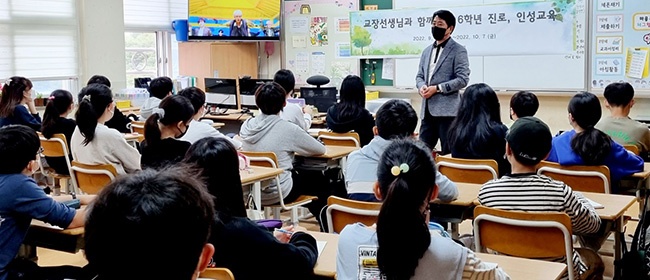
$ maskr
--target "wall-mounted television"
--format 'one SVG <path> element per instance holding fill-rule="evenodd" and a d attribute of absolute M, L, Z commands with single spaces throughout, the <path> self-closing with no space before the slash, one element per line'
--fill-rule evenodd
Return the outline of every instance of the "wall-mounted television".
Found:
<path fill-rule="evenodd" d="M 188 22 L 190 26 L 189 40 L 212 40 L 235 41 L 276 41 L 280 40 L 281 25 L 281 0 L 189 0 L 189 9 Z"/>

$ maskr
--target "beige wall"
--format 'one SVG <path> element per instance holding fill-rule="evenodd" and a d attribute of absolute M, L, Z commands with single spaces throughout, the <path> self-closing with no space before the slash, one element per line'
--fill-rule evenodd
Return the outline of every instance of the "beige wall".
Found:
<path fill-rule="evenodd" d="M 80 32 L 81 42 L 80 47 L 81 59 L 80 86 L 84 86 L 87 81 L 92 75 L 99 74 L 107 76 L 111 81 L 113 89 L 121 89 L 126 87 L 126 64 L 124 56 L 125 49 L 123 5 L 123 0 L 84 0 L 79 2 L 80 20 Z"/>
<path fill-rule="evenodd" d="M 536 92 L 540 103 L 540 107 L 536 116 L 544 121 L 550 128 L 553 134 L 561 130 L 567 130 L 571 129 L 567 117 L 567 106 L 573 94 L 569 93 L 552 93 Z M 393 88 L 381 87 L 369 87 L 368 90 L 379 90 L 381 98 L 407 98 L 411 99 L 411 103 L 419 115 L 420 109 L 423 100 L 415 90 L 397 90 Z M 631 117 L 636 118 L 641 117 L 645 119 L 650 119 L 650 98 L 636 98 L 636 103 L 631 112 Z M 514 92 L 499 92 L 498 95 L 501 106 L 501 117 L 503 122 L 507 123 L 511 122 L 509 118 L 509 102 L 511 97 Z M 603 104 L 603 116 L 610 114 Z M 605 99 L 601 96 L 601 101 Z"/>

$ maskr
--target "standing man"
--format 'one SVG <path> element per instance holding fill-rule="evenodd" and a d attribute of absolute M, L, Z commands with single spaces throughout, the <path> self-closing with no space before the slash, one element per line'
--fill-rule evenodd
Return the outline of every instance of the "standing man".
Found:
<path fill-rule="evenodd" d="M 450 146 L 447 140 L 447 133 L 451 123 L 455 118 L 460 101 L 459 90 L 468 84 L 470 71 L 467 52 L 466 48 L 450 38 L 456 23 L 455 16 L 448 10 L 438 10 L 433 15 L 431 31 L 435 41 L 432 45 L 427 47 L 422 54 L 416 78 L 416 84 L 420 94 L 424 99 L 422 103 L 421 116 L 420 139 L 426 143 L 430 148 L 434 149 L 438 140 L 441 142 L 442 154 L 450 153 Z"/>
<path fill-rule="evenodd" d="M 243 14 L 241 10 L 235 10 L 233 13 L 234 20 L 230 22 L 230 36 L 233 37 L 249 37 L 250 33 L 246 20 L 243 19 Z"/>

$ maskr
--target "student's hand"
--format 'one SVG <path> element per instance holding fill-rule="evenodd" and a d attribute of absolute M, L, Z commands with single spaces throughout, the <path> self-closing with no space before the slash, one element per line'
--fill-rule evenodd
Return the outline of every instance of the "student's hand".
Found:
<path fill-rule="evenodd" d="M 302 109 L 303 113 L 308 114 L 313 117 L 313 110 L 311 106 L 307 105 L 303 106 Z"/>
<path fill-rule="evenodd" d="M 77 195 L 77 197 L 79 200 L 81 205 L 87 205 L 91 203 L 96 197 L 96 195 Z"/>
<path fill-rule="evenodd" d="M 426 100 L 432 96 L 437 93 L 437 89 L 436 86 L 430 86 L 428 87 L 427 87 L 423 94 L 421 94 Z"/>
<path fill-rule="evenodd" d="M 274 233 L 273 233 L 276 238 L 279 241 L 283 243 L 288 243 L 294 231 L 294 226 L 290 225 L 292 226 L 288 226 L 282 227 L 282 230 L 284 231 L 290 232 L 292 233 L 281 232 L 283 231 L 275 230 Z"/>

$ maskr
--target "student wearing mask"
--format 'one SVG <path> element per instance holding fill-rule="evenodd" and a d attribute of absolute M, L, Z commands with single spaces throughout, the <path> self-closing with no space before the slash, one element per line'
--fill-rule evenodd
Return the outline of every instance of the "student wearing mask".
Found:
<path fill-rule="evenodd" d="M 158 168 L 181 161 L 191 144 L 188 142 L 180 140 L 186 133 L 189 129 L 194 113 L 192 105 L 186 97 L 178 95 L 165 97 L 160 104 L 159 108 L 155 108 L 152 115 L 148 118 L 145 124 L 145 138 L 142 147 L 142 155 L 141 162 L 142 168 Z"/>
<path fill-rule="evenodd" d="M 36 109 L 32 95 L 33 84 L 29 79 L 22 77 L 15 76 L 6 80 L 2 88 L 2 93 L 0 99 L 0 127 L 13 124 L 18 124 L 27 126 L 39 132 L 41 128 L 41 119 L 37 110 Z"/>

